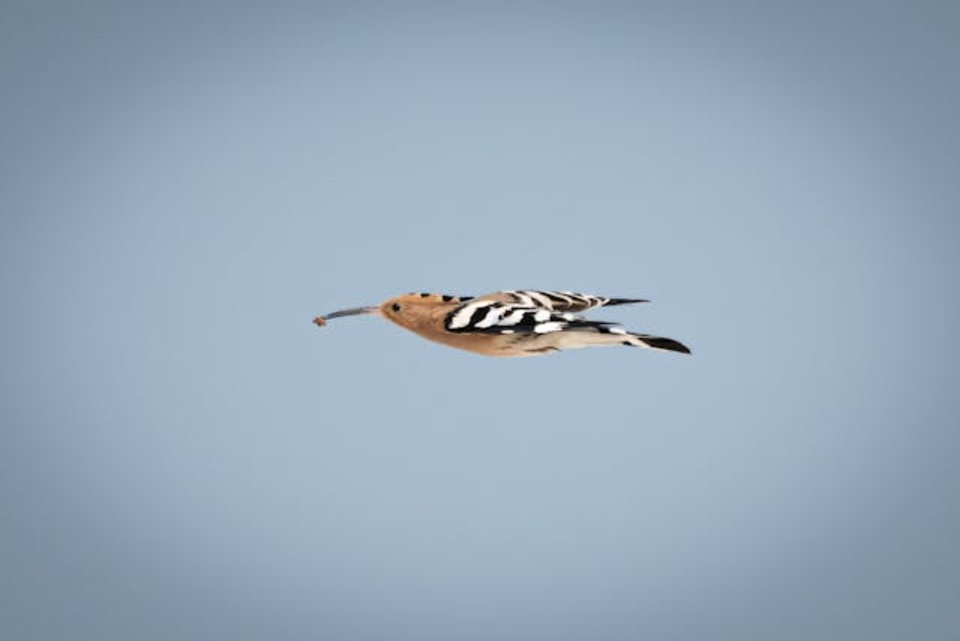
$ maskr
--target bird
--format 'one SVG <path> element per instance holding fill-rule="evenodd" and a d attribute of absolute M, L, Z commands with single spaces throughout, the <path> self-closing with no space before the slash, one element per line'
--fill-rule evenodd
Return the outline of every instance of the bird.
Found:
<path fill-rule="evenodd" d="M 517 357 L 545 355 L 566 349 L 621 345 L 690 354 L 690 349 L 675 339 L 631 332 L 611 322 L 588 320 L 578 314 L 600 307 L 649 302 L 645 299 L 608 297 L 564 291 L 506 290 L 476 297 L 426 293 L 410 293 L 390 298 L 379 305 L 344 309 L 315 317 L 313 323 L 323 328 L 331 318 L 359 315 L 378 315 L 428 340 L 478 354 L 497 357 Z"/>

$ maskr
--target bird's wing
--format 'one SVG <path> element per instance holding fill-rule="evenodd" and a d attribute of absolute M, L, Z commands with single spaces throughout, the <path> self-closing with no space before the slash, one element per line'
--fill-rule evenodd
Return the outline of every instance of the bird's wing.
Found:
<path fill-rule="evenodd" d="M 552 310 L 543 306 L 537 306 L 524 302 L 506 302 L 498 296 L 512 294 L 512 292 L 504 292 L 494 296 L 486 296 L 473 299 L 453 309 L 445 318 L 445 330 L 456 333 L 508 334 L 542 334 L 563 331 L 602 331 L 606 333 L 620 333 L 626 330 L 616 327 L 611 327 L 613 323 L 588 320 L 568 312 Z"/>
<path fill-rule="evenodd" d="M 627 331 L 614 323 L 588 320 L 568 312 L 561 312 L 481 297 L 461 304 L 448 313 L 444 320 L 444 329 L 453 334 L 514 336 L 523 340 L 549 341 L 543 348 L 561 349 L 602 344 L 620 344 L 687 353 L 691 351 L 681 343 L 672 339 Z"/>
<path fill-rule="evenodd" d="M 483 295 L 472 300 L 475 301 L 492 301 L 551 311 L 578 313 L 605 306 L 644 302 L 649 302 L 644 299 L 615 298 L 564 291 L 511 290 Z"/>

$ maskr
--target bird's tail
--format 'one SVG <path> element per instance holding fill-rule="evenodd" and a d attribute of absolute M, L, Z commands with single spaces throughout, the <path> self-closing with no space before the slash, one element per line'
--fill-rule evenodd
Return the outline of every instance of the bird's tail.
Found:
<path fill-rule="evenodd" d="M 635 333 L 628 333 L 624 335 L 623 345 L 670 351 L 687 354 L 691 353 L 690 349 L 678 341 L 668 338 Z"/>
<path fill-rule="evenodd" d="M 580 348 L 594 346 L 611 346 L 622 345 L 690 354 L 690 349 L 678 341 L 669 338 L 630 332 L 621 327 L 602 322 L 579 320 L 575 329 L 554 333 L 548 333 L 538 336 L 538 340 L 542 342 L 548 342 L 553 346 L 560 349 Z"/>

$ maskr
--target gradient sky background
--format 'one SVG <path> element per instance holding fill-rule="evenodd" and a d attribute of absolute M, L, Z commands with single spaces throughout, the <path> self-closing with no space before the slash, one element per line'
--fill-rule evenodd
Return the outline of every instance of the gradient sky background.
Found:
<path fill-rule="evenodd" d="M 841 2 L 798 2 L 375 3 L 12 2 L 0 9 L 1 145 L 0 164 L 0 377 L 0 619 L 3 639 L 398 639 L 943 640 L 960 638 L 960 526 L 958 294 L 960 223 L 960 8 L 953 2 Z M 488 359 L 431 344 L 375 318 L 342 319 L 320 332 L 312 316 L 414 290 L 471 295 L 507 288 L 552 288 L 651 298 L 653 303 L 596 315 L 689 343 L 693 357 L 626 349 L 585 350 L 536 359 Z"/>

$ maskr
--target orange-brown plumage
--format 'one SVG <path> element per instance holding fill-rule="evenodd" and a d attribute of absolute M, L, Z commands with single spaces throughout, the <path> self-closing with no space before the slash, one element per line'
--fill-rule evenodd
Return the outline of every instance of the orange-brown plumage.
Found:
<path fill-rule="evenodd" d="M 381 315 L 397 325 L 426 339 L 452 347 L 489 356 L 534 356 L 564 349 L 608 345 L 627 345 L 690 353 L 684 345 L 671 339 L 629 332 L 610 323 L 588 320 L 573 313 L 604 306 L 647 301 L 640 299 L 609 298 L 566 292 L 545 292 L 529 290 L 511 290 L 489 294 L 477 298 L 423 293 L 406 294 L 389 299 L 378 306 L 347 309 L 314 318 L 314 323 L 322 327 L 330 318 L 361 314 Z"/>

